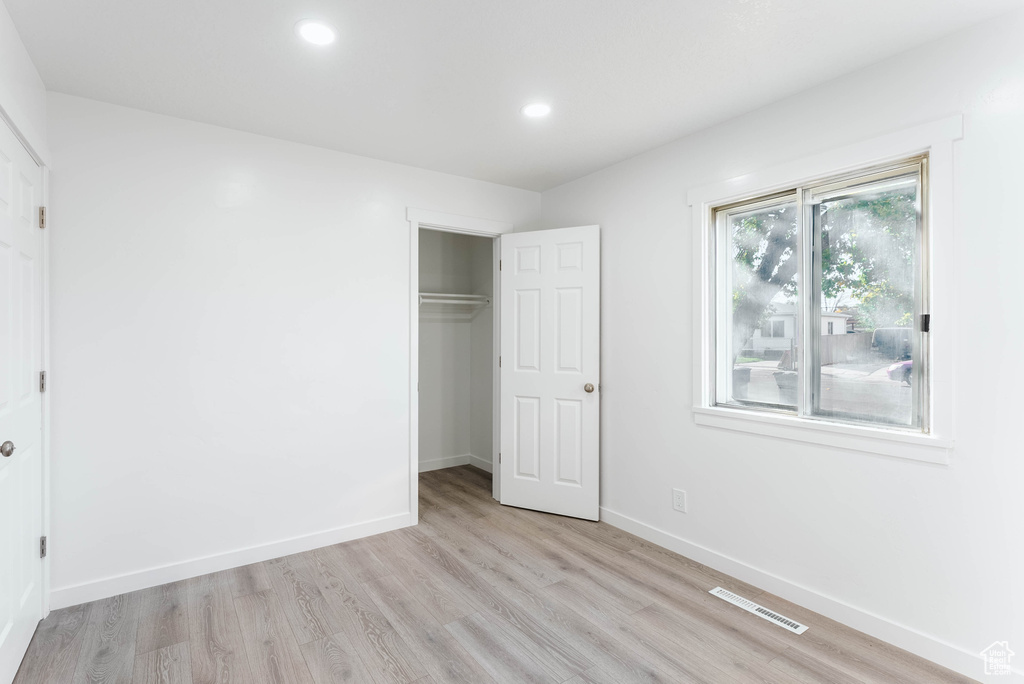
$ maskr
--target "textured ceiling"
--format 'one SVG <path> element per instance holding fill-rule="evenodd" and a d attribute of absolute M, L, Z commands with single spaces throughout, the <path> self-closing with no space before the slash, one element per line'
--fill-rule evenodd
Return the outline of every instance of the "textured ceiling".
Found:
<path fill-rule="evenodd" d="M 4 0 L 49 90 L 372 157 L 535 190 L 550 188 L 684 135 L 1018 6 L 1017 0 L 91 0 Z M 339 29 L 339 41 L 321 49 L 298 41 L 293 30 L 296 20 L 321 17 Z M 545 120 L 527 120 L 518 113 L 522 104 L 547 100 L 555 111 Z"/>

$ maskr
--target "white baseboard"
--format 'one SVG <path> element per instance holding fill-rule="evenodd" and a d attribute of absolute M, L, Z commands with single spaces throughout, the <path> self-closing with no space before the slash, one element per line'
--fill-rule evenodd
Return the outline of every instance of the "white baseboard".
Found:
<path fill-rule="evenodd" d="M 493 470 L 492 462 L 472 454 L 464 454 L 466 455 L 452 456 L 420 461 L 419 468 L 419 473 L 441 469 L 466 465 L 472 465 L 489 473 Z"/>
<path fill-rule="evenodd" d="M 465 455 L 451 456 L 419 461 L 419 473 L 435 470 L 465 465 L 470 463 L 470 455 Z"/>
<path fill-rule="evenodd" d="M 408 512 L 332 529 L 258 546 L 246 548 L 80 584 L 51 590 L 49 607 L 54 610 L 159 585 L 310 550 L 406 527 L 411 524 L 411 515 Z"/>
<path fill-rule="evenodd" d="M 614 511 L 600 507 L 600 520 L 663 547 L 781 597 L 789 601 L 974 679 L 983 679 L 983 662 L 978 654 L 851 605 L 765 571 Z M 1018 681 L 1017 676 L 999 678 L 1004 682 Z M 1014 669 L 1015 674 L 1024 678 L 1024 674 Z"/>
<path fill-rule="evenodd" d="M 493 473 L 493 461 L 490 459 L 485 459 L 471 454 L 469 464 L 474 466 L 489 473 Z"/>

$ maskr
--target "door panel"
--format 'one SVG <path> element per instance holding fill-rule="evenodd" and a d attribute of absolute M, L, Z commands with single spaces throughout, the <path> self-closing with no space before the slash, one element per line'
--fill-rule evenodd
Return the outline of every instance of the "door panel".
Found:
<path fill-rule="evenodd" d="M 38 226 L 38 212 L 42 190 L 42 172 L 5 123 L 0 123 L 0 442 L 12 441 L 16 449 L 9 457 L 0 456 L 0 683 L 12 680 L 42 613 L 42 564 L 38 553 L 42 524 L 41 400 L 38 384 L 42 338 L 42 233 Z"/>
<path fill-rule="evenodd" d="M 500 439 L 501 445 L 500 500 L 503 504 L 594 520 L 598 518 L 599 480 L 599 376 L 600 246 L 598 226 L 509 234 L 501 236 L 501 374 Z M 591 393 L 584 390 L 588 382 L 596 388 Z"/>

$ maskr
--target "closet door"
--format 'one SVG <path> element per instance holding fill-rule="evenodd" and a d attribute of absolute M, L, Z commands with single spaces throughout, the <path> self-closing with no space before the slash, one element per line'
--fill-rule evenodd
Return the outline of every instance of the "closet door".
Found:
<path fill-rule="evenodd" d="M 0 682 L 12 680 L 42 613 L 42 564 L 40 557 L 42 475 L 40 386 L 42 323 L 42 235 L 38 222 L 43 173 L 4 122 L 0 121 Z"/>
<path fill-rule="evenodd" d="M 600 233 L 598 225 L 502 235 L 501 240 L 500 500 L 502 504 L 593 520 L 598 520 L 599 492 Z"/>

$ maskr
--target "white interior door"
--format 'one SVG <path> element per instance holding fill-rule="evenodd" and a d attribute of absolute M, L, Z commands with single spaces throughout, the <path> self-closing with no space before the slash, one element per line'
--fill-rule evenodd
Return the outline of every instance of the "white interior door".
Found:
<path fill-rule="evenodd" d="M 42 342 L 42 232 L 38 226 L 42 187 L 42 172 L 6 124 L 0 121 L 0 444 L 0 568 L 0 682 L 11 682 L 41 616 L 42 568 L 39 550 L 42 521 L 41 401 L 39 383 Z"/>
<path fill-rule="evenodd" d="M 501 242 L 500 495 L 502 504 L 593 520 L 598 520 L 599 505 L 600 235 L 598 225 L 502 235 Z"/>

